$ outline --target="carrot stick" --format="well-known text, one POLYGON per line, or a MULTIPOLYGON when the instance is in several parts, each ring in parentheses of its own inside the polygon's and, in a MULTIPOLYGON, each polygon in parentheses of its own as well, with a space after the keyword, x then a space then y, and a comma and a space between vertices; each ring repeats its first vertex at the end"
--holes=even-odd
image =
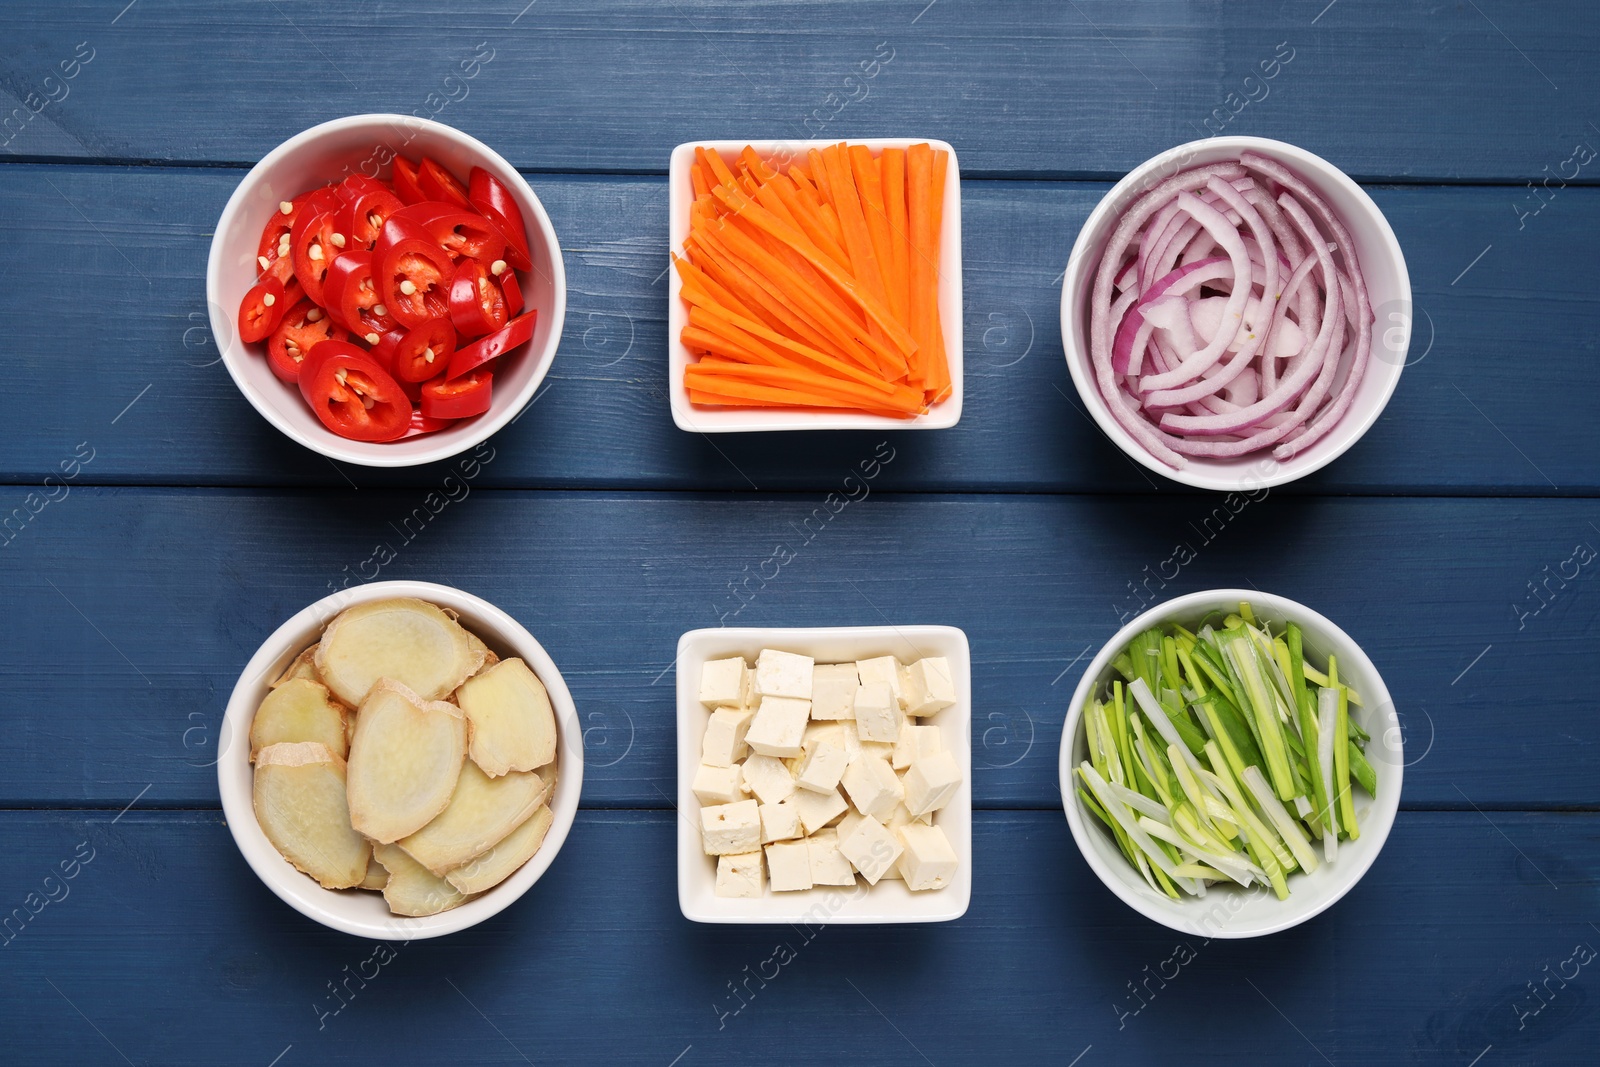
POLYGON ((907 152, 908 182, 908 210, 910 245, 909 276, 909 328, 917 343, 917 358, 909 376, 913 384, 926 383, 926 355, 932 345, 929 327, 929 303, 935 266, 932 250, 931 231, 932 149, 927 143, 910 146, 907 152))
POLYGON ((706 195, 711 191, 703 168, 696 162, 691 166, 690 173, 693 192, 696 198, 706 195))
POLYGON ((741 382, 740 392, 756 393, 760 396, 728 396, 699 387, 689 389, 688 394, 692 403, 710 407, 801 408, 811 411, 834 411, 871 414, 901 419, 913 417, 910 413, 894 410, 842 406, 838 401, 797 391, 741 382))
POLYGON ((881 393, 855 383, 829 377, 801 368, 742 364, 711 367, 692 364, 686 369, 698 378, 713 376, 720 379, 752 381, 801 389, 825 396, 834 396, 852 403, 917 411, 922 407, 923 398, 920 392, 905 386, 897 386, 889 393, 881 393))
POLYGON ((849 148, 849 160, 882 282, 885 301, 902 324, 905 316, 896 309, 892 283, 893 273, 891 238, 879 165, 866 146, 855 145, 849 148))
POLYGON ((787 206, 789 214, 798 226, 819 248, 830 256, 840 268, 849 268, 848 254, 823 221, 817 208, 800 195, 795 185, 782 176, 778 176, 766 188, 787 206))
POLYGON ((909 282, 909 237, 906 201, 906 154, 903 148, 886 148, 880 160, 883 171, 882 179, 891 240, 890 298, 892 307, 902 322, 910 323, 909 282))
POLYGON ((718 301, 729 310, 739 310, 741 306, 758 313, 758 317, 776 329, 787 331, 820 350, 863 366, 877 366, 869 351, 858 345, 848 349, 842 348, 829 336, 807 321, 803 315, 764 289, 735 264, 725 263, 714 256, 708 256, 698 265, 707 279, 734 297, 734 301, 718 301))
POLYGON ((697 158, 701 160, 708 169, 709 174, 714 178, 714 187, 718 185, 732 185, 735 181, 734 175, 719 153, 702 147, 695 148, 697 158))
POLYGON ((761 351, 756 342, 764 343, 767 350, 788 362, 817 365, 825 374, 855 381, 876 391, 891 393, 894 387, 877 376, 788 338, 747 317, 712 306, 690 308, 689 321, 728 338, 753 351, 761 351), (728 327, 751 336, 749 340, 731 333, 728 327))
MULTIPOLYGON (((873 299, 882 303, 887 313, 887 293, 846 155, 840 145, 831 145, 820 153, 827 169, 833 204, 839 215, 856 282, 873 299)), ((890 323, 877 322, 878 328, 889 334, 890 323)))
POLYGON ((833 196, 826 167, 821 152, 814 148, 808 150, 808 158, 810 165, 809 174, 823 202, 827 203, 833 201, 833 196))
POLYGON ((927 388, 941 399, 949 394, 951 383, 944 343, 938 296, 940 277, 939 267, 942 257, 942 243, 941 236, 949 153, 938 149, 933 155, 932 168, 932 185, 929 204, 930 216, 929 249, 933 268, 929 281, 930 288, 927 313, 929 317, 928 334, 930 344, 923 361, 927 388))

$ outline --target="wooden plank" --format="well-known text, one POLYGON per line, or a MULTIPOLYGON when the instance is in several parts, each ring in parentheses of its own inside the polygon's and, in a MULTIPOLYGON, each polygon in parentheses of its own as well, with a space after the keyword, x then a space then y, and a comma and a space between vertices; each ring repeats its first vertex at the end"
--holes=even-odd
MULTIPOLYGON (((206 326, 203 273, 212 223, 240 176, 237 171, 0 166, 0 214, 15 221, 0 269, 29 283, 0 285, 0 308, 11 328, 9 388, 0 399, 0 479, 36 483, 86 438, 99 450, 86 476, 99 483, 421 485, 436 483, 444 468, 383 473, 340 469, 285 439, 250 410, 219 363, 206 326)), ((1589 410, 1600 381, 1590 235, 1600 226, 1600 190, 1567 189, 1521 231, 1505 188, 1374 188, 1406 249, 1418 299, 1414 361, 1379 425, 1344 459, 1288 492, 1594 492, 1600 485, 1600 427, 1589 410), (1532 343, 1550 358, 1511 358, 1532 343)), ((715 442, 672 426, 664 393, 664 186, 657 180, 542 176, 534 178, 564 243, 571 287, 564 341, 539 407, 496 440, 504 459, 487 472, 487 484, 541 487, 824 489, 879 439, 865 435, 722 435, 715 442)), ((906 458, 884 473, 885 488, 1150 491, 1156 484, 1109 444, 1084 414, 1060 350, 1058 277, 1083 219, 1105 191, 1104 183, 971 182, 964 198, 967 407, 960 426, 940 433, 897 435, 906 458)))
POLYGON ((225 13, 148 0, 112 19, 104 5, 73 0, 8 27, 8 108, 46 96, 45 78, 83 42, 94 58, 5 147, 30 157, 252 162, 292 133, 333 116, 383 110, 433 114, 482 138, 523 167, 662 172, 672 145, 696 138, 902 135, 916 131, 951 140, 972 173, 1103 177, 1122 173, 1163 148, 1215 132, 1260 134, 1302 143, 1360 176, 1522 181, 1568 157, 1574 140, 1593 137, 1584 107, 1600 90, 1591 57, 1600 46, 1595 10, 1578 1, 1525 10, 1505 0, 1387 8, 1379 20, 1364 5, 1142 3, 917 4, 791 3, 764 5, 759 15, 707 2, 502 3, 463 10, 431 2, 356 9, 288 0, 230 5, 225 13))
MULTIPOLYGON (((1573 683, 1591 669, 1599 607, 1590 502, 1548 500, 1238 498, 1236 515, 1212 497, 909 497, 873 493, 848 503, 840 469, 840 494, 754 498, 489 491, 458 475, 438 487, 448 498, 430 515, 423 491, 255 492, 81 488, 43 506, 0 552, 8 609, 0 623, 0 704, 14 710, 0 804, 124 804, 148 786, 147 804, 213 804, 219 717, 241 666, 281 620, 348 580, 412 577, 454 585, 485 596, 522 620, 551 653, 573 689, 591 750, 584 797, 592 805, 664 807, 675 782, 672 655, 680 633, 693 627, 944 623, 966 630, 975 656, 974 788, 980 806, 1057 806, 1057 747, 1070 693, 1090 657, 1142 603, 1197 589, 1251 585, 1303 601, 1347 628, 1383 672, 1409 730, 1407 804, 1468 808, 1600 804, 1600 781, 1575 754, 1600 741, 1600 726, 1573 683)), ((28 505, 23 490, 0 490, 0 518, 28 505)))
POLYGON ((111 813, 0 812, 9 861, 0 869, 0 905, 20 909, 50 886, 60 901, 42 906, 0 952, 0 988, 14 1062, 162 1064, 392 1062, 705 1064, 761 1062, 780 1041, 804 1040, 808 1058, 889 1065, 973 1062, 1001 1047, 1015 1063, 1165 1063, 1196 1048, 1228 1048, 1257 1063, 1468 1062, 1490 1046, 1501 1062, 1586 1063, 1600 1030, 1589 1004, 1598 936, 1589 923, 1600 827, 1596 815, 1499 814, 1493 827, 1475 813, 1406 813, 1364 882, 1327 913, 1287 933, 1239 943, 1182 935, 1145 921, 1109 895, 1079 858, 1060 813, 978 813, 974 832, 980 871, 968 916, 952 924, 900 927, 694 926, 677 912, 670 812, 583 813, 549 873, 519 903, 485 924, 444 939, 381 947, 320 928, 271 896, 240 858, 217 812, 132 813, 111 826, 111 813), (45 880, 83 847, 94 858, 69 881, 45 880))

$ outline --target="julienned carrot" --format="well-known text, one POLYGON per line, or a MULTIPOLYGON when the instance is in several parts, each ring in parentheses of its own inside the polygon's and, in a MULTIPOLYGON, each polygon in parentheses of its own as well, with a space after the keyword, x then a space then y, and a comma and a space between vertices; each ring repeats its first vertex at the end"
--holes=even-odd
POLYGON ((710 194, 710 186, 704 170, 698 162, 692 164, 690 169, 692 188, 696 198, 710 194))
MULTIPOLYGON (((818 348, 854 362, 871 365, 870 358, 863 352, 858 356, 856 352, 841 350, 832 340, 809 323, 804 317, 776 298, 734 266, 722 262, 714 256, 703 254, 699 265, 685 263, 685 269, 699 270, 711 293, 713 301, 734 310, 743 307, 758 313, 759 317, 775 329, 786 330, 818 348), (719 292, 725 292, 731 299, 719 298, 719 292)), ((693 296, 685 296, 693 302, 693 296)))
POLYGON ((740 382, 737 392, 756 395, 732 396, 698 387, 690 387, 686 390, 692 404, 710 407, 752 407, 782 409, 802 408, 813 411, 838 411, 876 415, 896 419, 908 419, 914 417, 913 413, 898 410, 846 405, 835 399, 793 390, 740 382))
POLYGON ((701 160, 707 168, 710 175, 714 180, 713 185, 733 184, 735 180, 733 173, 719 153, 702 147, 695 148, 697 158, 701 160))
POLYGON ((904 314, 895 308, 891 238, 879 164, 868 147, 857 145, 849 147, 848 156, 881 279, 885 302, 898 320, 903 322, 904 314))
POLYGON ((852 380, 886 393, 892 392, 892 386, 867 371, 789 338, 738 312, 708 304, 690 309, 690 322, 703 325, 712 332, 727 336, 749 350, 755 350, 759 344, 781 359, 817 366, 825 373, 852 380), (701 321, 696 323, 698 313, 701 321))
POLYGON ((829 255, 840 268, 848 269, 849 263, 848 254, 834 236, 817 208, 801 195, 794 183, 781 175, 774 178, 766 187, 788 207, 790 215, 812 242, 829 255))
POLYGON ((822 153, 818 150, 813 148, 808 150, 809 174, 824 202, 832 203, 834 199, 822 153))
POLYGON ((891 306, 903 322, 909 319, 909 238, 906 205, 906 158, 904 149, 887 148, 881 158, 882 180, 891 247, 889 281, 891 306))
POLYGON ((922 397, 917 391, 905 386, 896 386, 894 392, 887 394, 797 368, 736 364, 708 366, 692 363, 686 370, 686 380, 714 391, 731 392, 733 386, 744 383, 794 389, 834 399, 842 406, 867 406, 882 409, 916 412, 922 408, 922 397))
POLYGON ((929 205, 931 219, 929 237, 929 251, 932 267, 927 308, 929 346, 924 355, 923 365, 926 387, 936 402, 949 394, 951 383, 944 345, 938 298, 940 275, 938 268, 941 258, 941 237, 945 188, 948 165, 948 152, 938 150, 933 153, 932 178, 929 205))
MULTIPOLYGON (((845 246, 850 256, 855 281, 867 295, 882 303, 887 312, 887 293, 852 174, 849 161, 840 144, 822 150, 821 155, 827 170, 834 203, 844 231, 845 246)), ((886 333, 890 330, 889 324, 872 315, 874 326, 886 333)))

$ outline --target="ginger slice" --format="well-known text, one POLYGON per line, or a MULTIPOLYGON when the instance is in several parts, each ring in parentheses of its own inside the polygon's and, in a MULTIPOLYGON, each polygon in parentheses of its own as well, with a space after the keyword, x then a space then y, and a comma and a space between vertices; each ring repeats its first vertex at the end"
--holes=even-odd
POLYGON ((314 660, 318 646, 314 644, 300 653, 270 685, 275 689, 294 679, 309 679, 315 681, 320 681, 317 675, 314 660))
POLYGON ((333 754, 344 760, 349 750, 344 708, 332 700, 326 686, 304 677, 288 680, 270 691, 257 710, 251 723, 250 738, 252 757, 266 746, 284 743, 315 742, 325 745, 333 754))
POLYGON ((535 772, 512 772, 496 778, 489 778, 469 759, 462 765, 459 780, 448 807, 421 830, 397 842, 407 853, 439 877, 492 848, 531 816, 548 795, 548 784, 535 772))
POLYGON ((436 914, 456 907, 469 899, 448 882, 434 875, 394 844, 374 844, 374 855, 387 871, 388 877, 382 893, 393 914, 415 917, 436 914))
POLYGON ((379 681, 359 709, 349 758, 348 793, 351 819, 355 829, 378 842, 389 843, 418 831, 448 806, 460 775, 466 749, 466 723, 457 707, 444 701, 426 700, 402 684, 386 678, 379 681))
POLYGON ((492 778, 513 771, 530 771, 552 762, 556 749, 556 726, 553 710, 543 683, 519 657, 503 660, 466 681, 456 692, 455 699, 471 724, 470 758, 492 778))
POLYGON ((376 858, 375 854, 367 868, 365 877, 360 883, 357 888, 366 890, 379 891, 383 890, 389 879, 389 873, 376 858))
POLYGON ((358 707, 380 678, 392 679, 410 688, 425 700, 442 700, 477 670, 483 661, 485 648, 474 648, 467 632, 438 606, 413 598, 399 598, 356 605, 338 614, 325 630, 314 657, 315 667, 324 684, 343 702, 358 707))
POLYGON ((462 893, 472 894, 482 892, 498 884, 517 870, 539 850, 553 821, 553 814, 547 805, 542 805, 520 825, 492 848, 461 866, 447 872, 445 879, 462 893))
POLYGON ((499 660, 498 655, 491 649, 475 634, 468 630, 467 634, 472 648, 481 650, 483 654, 483 661, 475 674, 480 674, 497 664, 499 660))
POLYGON ((257 753, 253 787, 255 815, 265 835, 286 860, 327 888, 347 888, 360 884, 367 874, 370 849, 368 841, 353 829, 346 802, 346 762, 322 744, 315 742, 269 744, 257 753))

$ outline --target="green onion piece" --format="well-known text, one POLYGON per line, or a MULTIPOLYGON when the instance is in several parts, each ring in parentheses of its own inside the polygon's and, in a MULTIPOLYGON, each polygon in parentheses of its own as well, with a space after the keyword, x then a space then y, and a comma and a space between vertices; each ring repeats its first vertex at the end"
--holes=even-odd
MULTIPOLYGON (((1377 790, 1377 777, 1375 769, 1365 756, 1363 751, 1352 741, 1348 746, 1347 757, 1349 761, 1350 773, 1369 794, 1375 797, 1377 790)), ((1351 719, 1349 723, 1353 728, 1355 720, 1351 719)))
POLYGON ((1251 639, 1241 634, 1231 638, 1225 646, 1229 663, 1241 680, 1249 715, 1275 791, 1281 800, 1290 800, 1296 793, 1293 776, 1290 771, 1277 710, 1265 678, 1261 675, 1251 639))
MULTIPOLYGON (((1348 839, 1355 840, 1360 837, 1354 807, 1354 800, 1350 785, 1349 740, 1348 690, 1341 685, 1338 689, 1338 702, 1334 742, 1335 778, 1338 790, 1339 818, 1348 839)), ((1333 675, 1333 659, 1330 655, 1330 679, 1333 675)))

